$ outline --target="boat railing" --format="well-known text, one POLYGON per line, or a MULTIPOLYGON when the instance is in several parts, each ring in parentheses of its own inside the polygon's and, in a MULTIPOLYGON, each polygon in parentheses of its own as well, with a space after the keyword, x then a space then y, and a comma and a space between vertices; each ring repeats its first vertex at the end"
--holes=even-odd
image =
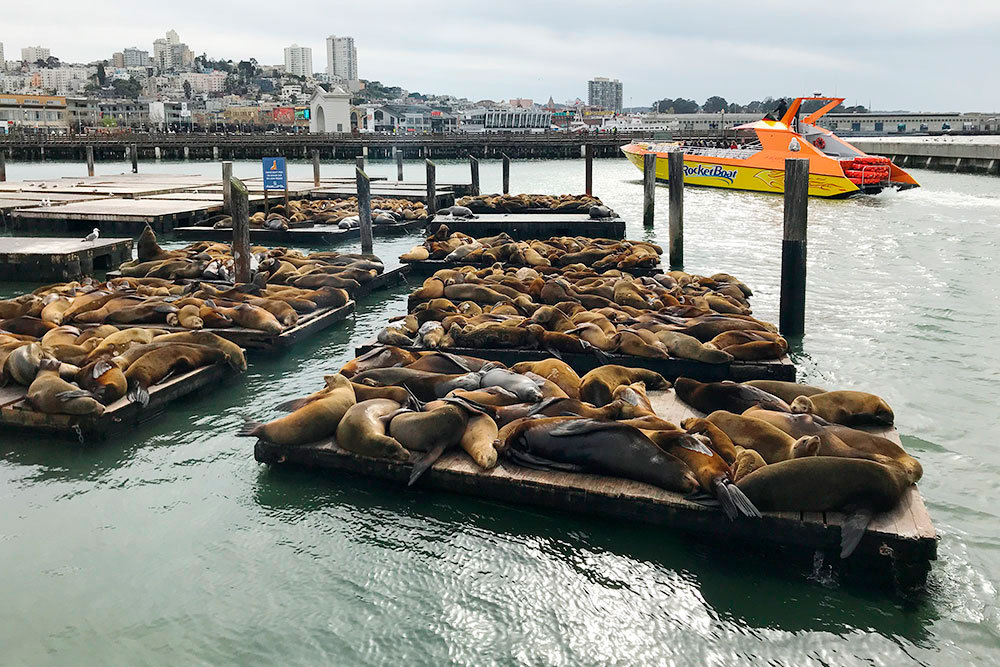
POLYGON ((735 159, 747 159, 761 150, 760 145, 752 145, 735 148, 700 147, 696 146, 682 146, 685 154, 709 157, 715 157, 735 159))

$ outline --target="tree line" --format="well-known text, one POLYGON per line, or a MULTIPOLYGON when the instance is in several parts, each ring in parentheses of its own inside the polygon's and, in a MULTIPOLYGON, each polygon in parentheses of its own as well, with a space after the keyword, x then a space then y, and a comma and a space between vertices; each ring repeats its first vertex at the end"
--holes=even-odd
MULTIPOLYGON (((652 105, 653 110, 660 113, 685 114, 700 113, 718 113, 724 111, 728 113, 748 113, 764 115, 777 107, 783 99, 786 104, 790 104, 794 98, 790 97, 778 98, 766 97, 762 100, 754 100, 746 104, 731 102, 720 96, 711 96, 701 106, 693 99, 678 98, 674 99, 666 98, 655 101, 652 105)), ((832 111, 843 113, 867 113, 867 108, 861 105, 844 106, 842 102, 832 111)), ((816 110, 826 103, 825 101, 807 101, 802 104, 802 112, 809 113, 816 110)))

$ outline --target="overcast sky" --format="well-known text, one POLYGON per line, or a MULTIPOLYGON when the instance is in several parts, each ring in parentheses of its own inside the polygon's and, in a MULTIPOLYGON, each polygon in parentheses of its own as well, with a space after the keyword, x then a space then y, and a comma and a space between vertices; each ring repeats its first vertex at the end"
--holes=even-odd
POLYGON ((235 60, 253 57, 263 64, 281 64, 285 45, 312 46, 314 70, 325 71, 325 38, 330 34, 354 36, 357 45, 360 77, 421 92, 445 93, 473 99, 527 97, 537 100, 586 98, 586 80, 598 75, 622 80, 625 106, 644 106, 659 98, 687 97, 701 102, 713 94, 738 103, 778 95, 801 95, 817 91, 878 109, 1000 111, 1000 0, 840 0, 828 3, 777 0, 693 2, 618 0, 547 3, 536 0, 462 1, 288 2, 181 0, 124 4, 105 0, 8 2, 0 13, 0 37, 7 59, 20 58, 20 47, 40 44, 64 61, 92 61, 132 45, 152 51, 152 42, 172 27, 195 53, 235 60))

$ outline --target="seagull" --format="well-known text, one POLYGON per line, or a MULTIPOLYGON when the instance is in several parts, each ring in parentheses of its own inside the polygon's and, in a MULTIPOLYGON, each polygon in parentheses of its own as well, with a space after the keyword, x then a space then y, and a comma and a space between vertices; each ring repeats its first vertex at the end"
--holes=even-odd
POLYGON ((83 242, 94 242, 98 239, 99 235, 99 228, 94 228, 92 232, 86 236, 83 240, 83 242))

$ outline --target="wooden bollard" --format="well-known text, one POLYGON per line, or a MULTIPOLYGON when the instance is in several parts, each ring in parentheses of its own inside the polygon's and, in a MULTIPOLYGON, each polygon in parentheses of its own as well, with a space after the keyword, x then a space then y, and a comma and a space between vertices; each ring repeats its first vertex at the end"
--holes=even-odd
POLYGON ((230 182, 232 215, 233 225, 233 253, 235 269, 235 280, 239 283, 246 283, 251 281, 250 267, 249 200, 249 194, 245 185, 238 179, 230 177, 230 182))
POLYGON ((403 156, 402 151, 397 150, 396 155, 397 177, 397 181, 402 182, 403 180, 403 156))
POLYGON ((366 166, 365 159, 363 155, 357 155, 356 158, 356 168, 365 171, 366 166))
POLYGON ((132 168, 132 173, 138 173, 137 144, 131 144, 130 148, 132 168))
POLYGON ((232 200, 232 161, 224 161, 222 164, 222 183, 224 206, 224 213, 231 216, 233 215, 232 200))
POLYGON ((426 171, 427 205, 428 212, 431 214, 435 213, 437 209, 436 192, 436 164, 429 159, 425 159, 426 171))
POLYGON ((669 219, 669 264, 672 269, 683 269, 683 203, 684 181, 684 155, 682 151, 671 151, 668 155, 669 219))
POLYGON ((364 170, 356 167, 356 176, 360 225, 360 230, 362 254, 372 254, 373 250, 373 239, 371 205, 371 201, 370 180, 364 170))
POLYGON ((319 150, 312 150, 312 156, 313 172, 314 186, 318 188, 320 185, 320 155, 319 150))
POLYGON ((593 192, 593 145, 588 143, 585 147, 585 194, 588 196, 592 196, 593 192))
POLYGON ((804 331, 806 283, 807 235, 807 223, 809 176, 809 160, 804 158, 787 158, 785 162, 784 207, 779 322, 780 332, 786 336, 802 336, 804 331))
POLYGON ((655 200, 656 167, 657 157, 656 153, 644 153, 643 174, 644 183, 643 214, 643 222, 645 227, 653 228, 654 224, 655 200))
POLYGON ((510 171, 511 161, 510 157, 503 153, 502 158, 502 194, 509 194, 510 190, 510 171))
POLYGON ((94 151, 93 146, 86 146, 86 158, 88 177, 93 177, 95 173, 94 151))
POLYGON ((471 194, 477 197, 480 193, 479 162, 479 161, 476 157, 470 154, 469 156, 471 176, 471 194))
POLYGON ((0 182, 6 182, 6 150, 0 147, 0 182))

